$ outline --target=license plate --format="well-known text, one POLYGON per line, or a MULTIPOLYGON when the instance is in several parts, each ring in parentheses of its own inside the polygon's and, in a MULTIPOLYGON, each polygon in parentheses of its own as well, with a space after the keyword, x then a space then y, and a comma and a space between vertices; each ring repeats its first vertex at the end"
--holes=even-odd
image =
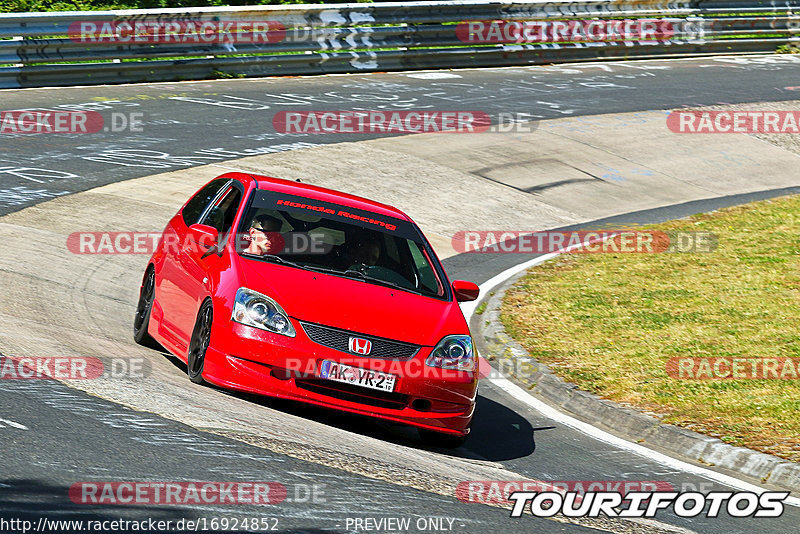
POLYGON ((323 360, 318 370, 318 376, 325 379, 388 392, 392 392, 396 384, 397 376, 390 374, 372 370, 355 367, 328 360, 323 360))

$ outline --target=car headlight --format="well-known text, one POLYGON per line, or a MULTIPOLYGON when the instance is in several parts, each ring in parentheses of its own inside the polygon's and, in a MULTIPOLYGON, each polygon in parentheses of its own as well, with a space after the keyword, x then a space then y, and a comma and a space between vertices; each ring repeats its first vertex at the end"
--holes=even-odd
POLYGON ((243 287, 237 290, 231 319, 242 324, 295 338, 296 332, 286 313, 276 301, 267 296, 252 290, 243 287))
POLYGON ((451 335, 445 337, 436 345, 426 361, 427 366, 470 371, 475 368, 475 353, 473 346, 472 338, 467 335, 451 335))

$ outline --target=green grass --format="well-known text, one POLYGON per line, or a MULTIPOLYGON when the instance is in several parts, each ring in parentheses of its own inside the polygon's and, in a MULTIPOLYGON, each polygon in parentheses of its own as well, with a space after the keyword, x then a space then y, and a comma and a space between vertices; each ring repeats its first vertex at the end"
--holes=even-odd
POLYGON ((796 54, 800 53, 800 48, 793 44, 780 45, 776 50, 776 53, 781 54, 796 54))
POLYGON ((509 333, 556 373, 587 391, 661 415, 664 421, 716 436, 732 444, 746 446, 800 462, 800 380, 677 380, 666 373, 666 361, 674 357, 727 357, 799 358, 800 352, 800 196, 792 196, 696 216, 654 227, 665 230, 699 230, 717 233, 720 247, 711 254, 618 254, 564 255, 532 270, 506 294, 500 316, 509 333))

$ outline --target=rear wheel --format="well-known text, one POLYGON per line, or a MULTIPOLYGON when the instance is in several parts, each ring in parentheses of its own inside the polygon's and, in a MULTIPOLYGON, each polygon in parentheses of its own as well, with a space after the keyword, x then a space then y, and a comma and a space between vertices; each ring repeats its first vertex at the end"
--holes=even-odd
POLYGON ((135 343, 149 347, 153 347, 157 346, 156 341, 148 334, 148 328, 151 315, 155 291, 155 275, 153 266, 149 266, 145 273, 141 287, 139 300, 137 305, 133 328, 135 343))
POLYGON ((204 367, 206 353, 210 342, 210 336, 213 317, 213 310, 211 300, 206 300, 201 307, 198 316, 191 339, 189 347, 187 363, 187 372, 191 381, 198 384, 205 383, 202 375, 204 367))
POLYGON ((423 429, 419 429, 419 434, 423 443, 429 446, 440 448, 457 448, 464 444, 467 439, 468 435, 459 436, 423 429))

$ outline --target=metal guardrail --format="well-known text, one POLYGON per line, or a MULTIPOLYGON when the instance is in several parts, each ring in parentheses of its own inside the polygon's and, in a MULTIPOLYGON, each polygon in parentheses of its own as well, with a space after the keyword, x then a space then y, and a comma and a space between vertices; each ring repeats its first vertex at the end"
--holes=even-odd
POLYGON ((773 52, 778 46, 794 43, 800 30, 800 0, 699 0, 664 2, 658 0, 554 1, 528 0, 502 2, 474 0, 403 3, 308 5, 0 14, 0 88, 57 86, 186 80, 223 77, 318 74, 420 69, 505 66, 638 57, 680 57, 712 54, 773 52))

